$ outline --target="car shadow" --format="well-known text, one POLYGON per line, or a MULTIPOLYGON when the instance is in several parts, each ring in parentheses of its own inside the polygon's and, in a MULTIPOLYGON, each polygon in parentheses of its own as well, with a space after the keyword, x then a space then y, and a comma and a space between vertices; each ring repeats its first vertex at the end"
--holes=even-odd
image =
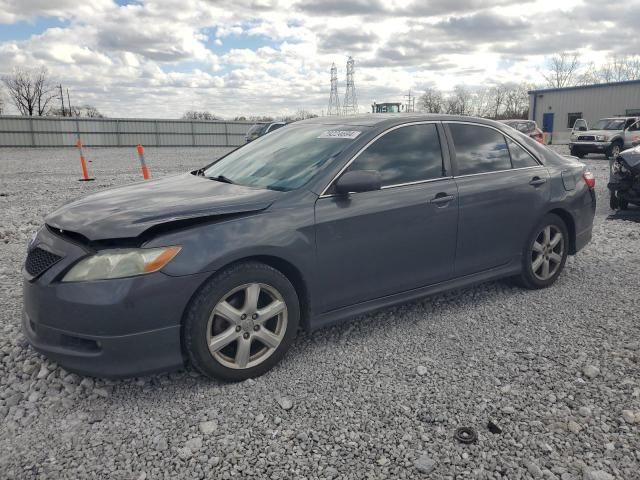
POLYGON ((620 220, 629 221, 637 223, 640 223, 640 207, 632 207, 625 210, 618 210, 611 214, 606 217, 607 220, 620 220))

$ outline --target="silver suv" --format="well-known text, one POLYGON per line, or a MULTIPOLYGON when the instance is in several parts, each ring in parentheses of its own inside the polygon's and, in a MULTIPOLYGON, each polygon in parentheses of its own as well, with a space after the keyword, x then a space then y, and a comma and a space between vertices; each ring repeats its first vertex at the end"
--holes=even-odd
POLYGON ((613 117, 599 120, 591 130, 585 119, 578 119, 574 124, 570 140, 570 148, 571 154, 582 159, 587 153, 604 153, 607 158, 617 158, 620 152, 626 148, 630 148, 640 143, 640 117, 613 117))

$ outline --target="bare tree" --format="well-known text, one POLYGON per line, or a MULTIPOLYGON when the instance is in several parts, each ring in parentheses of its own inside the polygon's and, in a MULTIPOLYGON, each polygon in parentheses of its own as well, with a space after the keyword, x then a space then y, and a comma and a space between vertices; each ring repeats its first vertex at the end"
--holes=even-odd
POLYGON ((551 57, 547 60, 548 68, 547 72, 542 74, 550 87, 555 88, 559 88, 576 85, 580 67, 579 55, 566 52, 562 52, 551 57))
POLYGON ((460 115, 472 115, 472 98, 471 94, 467 88, 460 85, 454 86, 454 91, 451 95, 447 97, 445 103, 446 113, 460 115))
POLYGON ((11 100, 21 115, 34 116, 44 116, 49 112, 52 100, 57 97, 55 91, 50 84, 47 77, 47 70, 44 68, 37 70, 15 69, 13 73, 2 78, 2 80, 8 90, 11 100))
POLYGON ((2 90, 0 88, 0 115, 2 115, 4 110, 4 94, 2 90))
POLYGON ((181 118, 187 120, 219 120, 220 118, 213 114, 207 111, 188 111, 183 114, 181 118))
POLYGON ((428 113, 442 113, 444 109, 444 98, 442 92, 437 89, 433 88, 427 88, 424 94, 418 98, 418 110, 428 113))
POLYGON ((92 118, 105 118, 105 117, 95 106, 89 105, 85 105, 81 107, 82 112, 83 112, 85 117, 92 118))
POLYGON ((617 82, 622 81, 635 80, 640 78, 640 57, 636 56, 621 56, 615 55, 608 60, 608 62, 595 72, 596 79, 601 82, 617 82))

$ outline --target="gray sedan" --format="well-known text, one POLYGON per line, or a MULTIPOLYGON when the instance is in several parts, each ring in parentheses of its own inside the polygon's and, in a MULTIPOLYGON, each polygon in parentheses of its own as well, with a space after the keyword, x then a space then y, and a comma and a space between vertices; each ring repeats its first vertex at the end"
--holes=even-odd
POLYGON ((265 373, 283 357, 301 327, 310 331, 380 308, 478 282, 513 276, 524 288, 537 289, 553 285, 567 261, 590 241, 595 207, 594 178, 578 160, 560 156, 518 132, 497 122, 467 117, 428 115, 376 115, 360 117, 314 119, 296 123, 249 143, 205 167, 181 175, 100 192, 68 204, 50 214, 29 245, 24 271, 24 333, 33 347, 71 371, 100 376, 129 376, 177 368, 189 363, 207 376, 237 381, 265 373))

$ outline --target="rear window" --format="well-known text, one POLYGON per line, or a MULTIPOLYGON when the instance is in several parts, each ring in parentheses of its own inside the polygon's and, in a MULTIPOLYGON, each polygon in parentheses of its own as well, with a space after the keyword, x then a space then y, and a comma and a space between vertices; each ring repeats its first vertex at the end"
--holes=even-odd
POLYGON ((455 148, 455 156, 458 168, 458 175, 465 175, 507 170, 511 168, 511 160, 505 137, 497 131, 490 128, 476 125, 451 123, 449 127, 452 135, 455 148))

